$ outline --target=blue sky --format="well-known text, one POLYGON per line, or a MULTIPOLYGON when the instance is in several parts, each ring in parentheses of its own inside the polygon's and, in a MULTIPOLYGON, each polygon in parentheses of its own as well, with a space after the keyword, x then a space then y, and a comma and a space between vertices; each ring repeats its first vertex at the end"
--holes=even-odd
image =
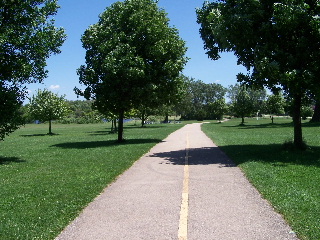
MULTIPOLYGON (((85 30, 91 25, 97 23, 99 14, 116 1, 106 0, 61 0, 58 2, 61 7, 55 17, 55 25, 66 29, 67 39, 61 49, 62 53, 58 55, 51 56, 47 62, 47 68, 49 72, 48 78, 44 80, 44 84, 33 84, 27 85, 31 95, 38 89, 42 89, 46 88, 61 95, 66 95, 67 100, 76 100, 77 98, 72 89, 76 86, 81 88, 76 70, 81 65, 85 63, 85 51, 82 47, 80 39, 85 30)), ((222 54, 220 59, 216 61, 210 60, 203 49, 203 43, 199 34, 199 26, 196 22, 196 16, 195 9, 202 6, 204 0, 159 0, 158 5, 166 11, 170 20, 170 25, 176 27, 179 31, 180 37, 185 41, 188 48, 187 55, 190 59, 183 71, 184 75, 198 79, 208 83, 218 83, 226 87, 236 83, 236 74, 240 72, 245 72, 244 67, 236 65, 236 59, 231 52, 222 54)))

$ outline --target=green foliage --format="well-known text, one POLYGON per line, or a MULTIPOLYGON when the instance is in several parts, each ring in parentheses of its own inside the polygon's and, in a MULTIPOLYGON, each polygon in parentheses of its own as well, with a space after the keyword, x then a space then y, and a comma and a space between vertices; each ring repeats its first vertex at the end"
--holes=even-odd
POLYGON ((237 119, 228 121, 221 124, 206 124, 202 125, 202 130, 238 165, 245 173, 248 179, 273 206, 276 210, 282 214, 286 220, 297 234, 300 239, 320 239, 320 220, 319 216, 320 208, 320 195, 319 191, 320 179, 320 145, 319 138, 320 124, 303 123, 304 136, 308 144, 308 149, 304 151, 300 151, 295 149, 290 149, 290 144, 286 143, 287 150, 283 149, 283 143, 288 141, 288 136, 292 135, 292 123, 291 119, 277 118, 276 123, 272 125, 268 119, 248 119, 246 125, 239 127, 237 119))
MULTIPOLYGON (((159 9, 156 3, 151 0, 126 0, 122 2, 116 2, 106 9, 100 16, 99 22, 89 27, 82 37, 83 46, 86 50, 86 65, 82 65, 78 70, 80 82, 86 86, 86 90, 82 92, 76 89, 77 94, 85 96, 87 99, 94 98, 97 109, 102 113, 110 112, 122 119, 125 112, 141 106, 154 107, 176 101, 182 81, 179 76, 187 60, 184 56, 186 50, 185 43, 178 35, 177 29, 169 26, 169 20, 163 10, 159 9)), ((120 124, 118 140, 122 141, 122 128, 120 124)))
POLYGON ((315 88, 319 84, 316 75, 319 69, 319 64, 316 66, 319 60, 320 33, 319 32, 320 20, 318 16, 320 12, 319 6, 313 1, 304 0, 294 1, 283 0, 275 3, 274 1, 260 1, 250 0, 248 1, 237 0, 233 1, 205 2, 202 9, 197 9, 198 21, 201 25, 200 32, 208 55, 213 59, 219 59, 219 52, 228 51, 233 51, 238 58, 238 63, 244 65, 247 69, 251 71, 248 76, 240 75, 239 79, 259 86, 264 85, 274 89, 278 87, 279 85, 292 94, 305 94, 305 89, 315 92, 319 90, 315 88))
POLYGON ((242 87, 238 93, 236 97, 235 101, 232 106, 232 108, 235 114, 235 116, 243 118, 242 119, 242 125, 244 122, 244 118, 252 115, 253 113, 254 115, 254 106, 248 93, 245 88, 242 87))
POLYGON ((58 96, 58 94, 54 94, 54 93, 46 89, 42 90, 39 89, 36 95, 33 95, 30 100, 29 106, 29 112, 32 117, 36 120, 45 121, 49 121, 49 134, 52 134, 51 129, 51 121, 54 120, 59 119, 67 115, 67 114, 69 110, 68 106, 64 98, 64 96, 58 96))
POLYGON ((100 123, 101 123, 102 119, 106 116, 104 116, 96 110, 95 110, 93 105, 93 101, 89 100, 85 101, 87 100, 81 101, 83 100, 69 101, 67 100, 66 102, 68 106, 69 110, 68 115, 63 118, 57 121, 60 123, 67 124, 77 123, 79 124, 100 123))
POLYGON ((0 0, 0 4, 1 8, 0 13, 0 85, 1 102, 0 107, 1 118, 0 127, 0 139, 3 139, 5 135, 17 129, 23 122, 18 113, 17 115, 18 108, 25 98, 26 92, 23 85, 27 83, 41 82, 47 75, 47 71, 45 70, 46 60, 50 55, 59 53, 59 50, 65 39, 64 29, 54 27, 54 20, 49 18, 57 13, 58 6, 56 0, 37 1, 31 0, 0 0))
POLYGON ((50 54, 60 53, 59 49, 65 40, 64 29, 54 27, 54 20, 49 18, 57 13, 58 6, 56 0, 37 1, 31 0, 1 0, 0 23, 0 41, 1 39, 0 50, 1 54, 0 59, 1 63, 0 80, 5 81, 25 83, 36 82, 41 82, 47 75, 47 71, 44 69, 46 65, 46 60, 50 54))
POLYGON ((79 100, 73 101, 68 100, 66 101, 70 109, 69 117, 79 118, 83 117, 93 111, 93 101, 88 100, 86 101, 79 100))
POLYGON ((17 240, 36 239, 54 239, 79 213, 85 207, 107 186, 115 180, 117 176, 127 169, 139 158, 172 132, 183 126, 182 124, 161 124, 148 128, 132 127, 132 123, 125 125, 126 142, 122 144, 115 144, 114 136, 109 134, 110 123, 81 125, 75 124, 66 125, 56 124, 55 128, 59 134, 50 137, 44 134, 46 126, 41 124, 28 124, 11 135, 1 144, 0 167, 1 174, 0 179, 1 198, 0 211, 0 240, 13 239, 17 240))
POLYGON ((280 115, 284 114, 285 113, 284 108, 285 104, 285 100, 282 95, 281 93, 277 94, 273 94, 269 96, 268 97, 266 104, 267 106, 267 113, 271 114, 280 115))
POLYGON ((134 118, 139 118, 141 121, 141 127, 144 127, 145 122, 148 118, 148 117, 152 115, 156 115, 159 111, 157 111, 151 108, 141 106, 139 109, 133 109, 128 113, 125 114, 128 115, 134 118))
POLYGON ((224 113, 225 107, 225 102, 224 98, 226 90, 222 85, 213 83, 207 84, 199 80, 196 81, 192 78, 185 77, 186 86, 185 88, 185 92, 181 101, 176 107, 178 114, 182 116, 183 119, 203 120, 204 119, 220 119, 224 113))
POLYGON ((301 109, 301 116, 303 120, 305 120, 309 117, 312 117, 314 111, 311 106, 302 106, 301 109))
POLYGON ((229 109, 231 114, 237 117, 242 117, 242 125, 244 122, 244 118, 254 116, 258 113, 264 112, 265 108, 266 89, 254 89, 247 87, 249 86, 236 84, 234 85, 230 85, 228 91, 228 97, 230 100, 230 107, 229 109))
POLYGON ((9 86, 0 81, 0 136, 0 140, 4 140, 5 136, 14 131, 24 124, 24 120, 19 110, 22 104, 22 100, 21 95, 25 94, 18 88, 14 85, 9 86))
POLYGON ((222 99, 217 99, 217 100, 213 102, 208 104, 207 108, 209 113, 207 118, 210 119, 214 119, 221 120, 223 119, 223 115, 227 112, 228 109, 224 98, 220 98, 222 99))

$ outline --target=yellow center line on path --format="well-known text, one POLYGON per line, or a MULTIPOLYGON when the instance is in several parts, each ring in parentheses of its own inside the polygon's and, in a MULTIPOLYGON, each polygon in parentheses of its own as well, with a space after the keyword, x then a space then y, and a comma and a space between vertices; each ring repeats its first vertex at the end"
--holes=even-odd
POLYGON ((180 240, 187 240, 188 228, 188 215, 189 195, 189 162, 188 164, 189 156, 189 136, 187 133, 186 142, 186 153, 185 157, 184 174, 183 186, 182 197, 179 225, 178 238, 180 240))

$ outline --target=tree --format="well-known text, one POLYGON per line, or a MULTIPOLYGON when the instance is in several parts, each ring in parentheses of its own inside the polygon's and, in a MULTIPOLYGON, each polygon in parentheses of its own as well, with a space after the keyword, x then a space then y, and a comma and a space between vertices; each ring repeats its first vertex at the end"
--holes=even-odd
POLYGON ((226 92, 226 90, 223 86, 219 84, 211 83, 207 84, 200 80, 196 80, 192 78, 184 77, 186 78, 185 83, 186 81, 185 93, 183 96, 183 100, 179 103, 177 108, 184 119, 195 119, 199 120, 208 119, 218 119, 220 114, 216 114, 216 110, 219 111, 214 107, 218 107, 219 103, 221 104, 226 92))
POLYGON ((13 85, 9 86, 4 85, 4 82, 0 82, 0 136, 0 140, 3 140, 5 137, 7 135, 15 130, 20 126, 24 124, 24 120, 19 110, 22 105, 23 100, 21 99, 21 95, 25 94, 20 92, 21 90, 17 88, 17 87, 13 85))
POLYGON ((314 112, 314 111, 311 106, 307 106, 303 105, 301 108, 301 116, 303 120, 305 120, 309 117, 313 117, 312 116, 314 112))
POLYGON ((312 118, 310 121, 311 122, 320 122, 320 98, 317 98, 315 102, 314 111, 312 118))
POLYGON ((64 123, 76 123, 80 124, 97 123, 101 122, 104 117, 104 116, 95 109, 93 109, 93 101, 87 100, 77 100, 73 101, 67 100, 67 104, 70 109, 70 110, 67 116, 60 120, 59 121, 59 122, 64 123))
MULTIPOLYGON (((274 115, 278 115, 286 113, 284 111, 285 101, 281 93, 277 93, 279 94, 273 94, 269 96, 268 97, 266 104, 267 106, 267 110, 269 114, 274 115)), ((274 119, 272 115, 271 119, 272 121, 272 124, 274 119)))
POLYGON ((157 115, 155 114, 159 111, 156 111, 150 108, 141 106, 139 109, 133 109, 127 114, 135 118, 139 118, 141 121, 141 127, 145 127, 146 120, 147 120, 149 116, 153 115, 157 115))
POLYGON ((86 50, 86 65, 82 65, 78 70, 80 82, 86 86, 85 92, 75 89, 78 94, 95 100, 95 104, 99 111, 105 112, 107 110, 117 115, 119 120, 118 133, 118 142, 123 141, 123 123, 124 113, 141 106, 154 108, 160 105, 174 103, 179 97, 179 90, 182 84, 182 79, 178 77, 187 60, 184 56, 186 50, 185 43, 178 35, 177 29, 169 26, 169 21, 164 10, 159 9, 156 3, 151 0, 127 0, 113 4, 102 13, 98 22, 87 29, 82 37, 83 46, 86 50))
MULTIPOLYGON (((259 113, 264 110, 265 106, 265 101, 267 94, 265 89, 255 89, 252 87, 246 85, 242 85, 237 84, 233 85, 230 85, 228 89, 227 94, 228 98, 230 99, 231 105, 234 105, 238 100, 239 102, 239 95, 243 90, 248 96, 248 103, 250 107, 251 110, 247 113, 250 113, 244 115, 248 117, 255 114, 255 113, 259 113)), ((233 107, 229 110, 233 110, 234 108, 233 107)), ((232 113, 236 115, 238 114, 234 113, 232 113)))
POLYGON ((0 91, 1 96, 0 109, 1 114, 0 127, 0 138, 2 139, 7 134, 17 129, 23 123, 17 114, 17 106, 21 105, 26 96, 25 84, 29 83, 42 82, 47 75, 47 70, 45 70, 46 60, 51 54, 56 54, 60 52, 59 48, 63 43, 65 39, 64 29, 54 27, 54 20, 49 18, 57 13, 58 6, 56 0, 44 0, 40 1, 28 0, 0 0, 0 91))
POLYGON ((46 89, 42 90, 38 90, 37 95, 33 95, 30 99, 29 108, 30 115, 34 117, 34 119, 42 121, 49 121, 49 135, 52 135, 52 120, 56 120, 61 118, 67 115, 69 110, 68 105, 66 101, 63 96, 58 96, 58 94, 54 94, 54 93, 46 89))
POLYGON ((217 99, 217 100, 213 102, 208 104, 209 119, 216 119, 220 121, 220 123, 223 118, 224 113, 225 114, 227 110, 227 106, 224 98, 220 98, 222 99, 217 99))
POLYGON ((245 86, 241 86, 236 96, 235 97, 233 104, 232 102, 232 107, 234 114, 242 119, 241 124, 244 124, 244 118, 250 116, 255 113, 255 107, 254 103, 247 90, 245 86))
POLYGON ((319 65, 320 57, 320 34, 319 30, 320 22, 320 7, 317 1, 311 0, 302 0, 262 1, 250 0, 246 1, 240 0, 231 0, 208 3, 207 1, 197 12, 198 21, 201 25, 200 33, 209 57, 216 60, 220 57, 218 52, 227 51, 233 51, 238 59, 238 63, 244 65, 248 71, 247 75, 239 74, 237 79, 250 85, 266 86, 273 91, 280 87, 294 99, 294 145, 298 148, 304 148, 302 136, 301 121, 301 109, 302 99, 309 92, 319 95, 319 83, 318 78, 320 71, 319 65))

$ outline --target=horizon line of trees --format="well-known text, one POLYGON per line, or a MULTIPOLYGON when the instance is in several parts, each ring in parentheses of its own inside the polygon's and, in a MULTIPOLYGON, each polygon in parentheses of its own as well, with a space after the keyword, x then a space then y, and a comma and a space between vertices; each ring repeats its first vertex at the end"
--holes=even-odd
MULTIPOLYGON (((242 119, 242 125, 245 117, 260 117, 264 115, 277 116, 281 116, 285 115, 292 116, 292 99, 282 93, 268 95, 265 89, 254 90, 238 83, 225 88, 221 84, 213 83, 204 83, 203 81, 188 77, 183 76, 185 87, 180 101, 169 107, 164 105, 156 108, 150 108, 132 109, 126 112, 124 117, 129 119, 140 119, 142 128, 148 122, 154 122, 158 115, 158 122, 162 116, 162 122, 168 122, 168 116, 179 116, 181 120, 222 120, 224 116, 234 117, 238 117, 242 119)), ((66 100, 63 96, 59 96, 45 89, 46 90, 38 90, 37 96, 32 97, 31 102, 21 107, 20 111, 26 123, 32 123, 36 120, 43 122, 54 120, 59 123, 68 124, 85 124, 112 121, 116 128, 117 116, 110 114, 101 114, 95 106, 94 100, 66 100), (39 102, 44 105, 39 109, 39 102), (50 105, 50 111, 48 110, 50 105)), ((315 101, 305 101, 302 107, 302 119, 314 116, 315 101)))

